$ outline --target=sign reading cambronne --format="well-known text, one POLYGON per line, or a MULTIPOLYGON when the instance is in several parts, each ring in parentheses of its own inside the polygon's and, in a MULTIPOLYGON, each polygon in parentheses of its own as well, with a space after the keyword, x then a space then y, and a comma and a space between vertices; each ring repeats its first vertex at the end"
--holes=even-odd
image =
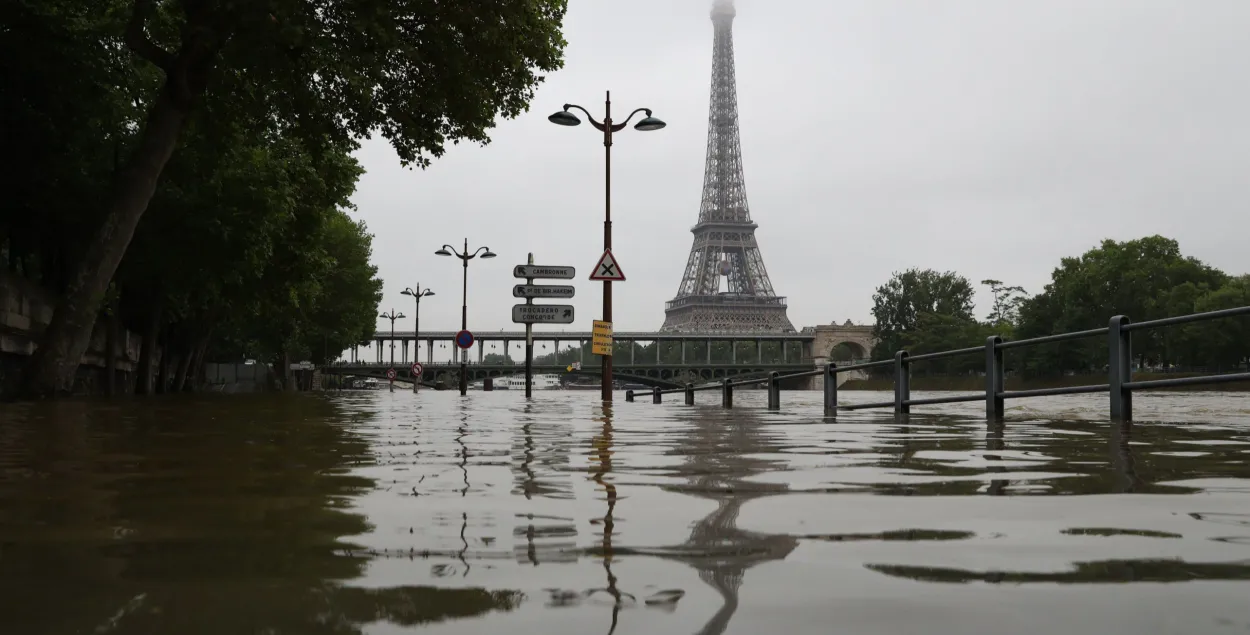
POLYGON ((519 278, 532 279, 536 278, 553 279, 571 279, 575 277, 575 268, 570 266, 517 265, 514 270, 514 277, 519 278))

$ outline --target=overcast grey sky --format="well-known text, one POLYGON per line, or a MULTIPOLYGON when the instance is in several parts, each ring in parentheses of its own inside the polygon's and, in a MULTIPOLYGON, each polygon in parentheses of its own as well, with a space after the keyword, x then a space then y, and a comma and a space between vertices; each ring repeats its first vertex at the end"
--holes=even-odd
MULTIPOLYGON (((871 318, 872 292, 894 272, 915 267, 957 271, 975 282, 992 277, 1039 292, 1061 257, 1080 254, 1104 238, 1127 239, 1158 233, 1177 238, 1185 252, 1234 273, 1247 272, 1250 190, 1250 90, 1248 83, 1250 1, 1227 0, 738 0, 735 39, 740 121, 747 190, 765 263, 796 327, 871 318)), ((422 330, 459 328, 460 262, 432 254, 442 243, 489 245, 501 257, 469 264, 469 324, 476 331, 510 330, 511 269, 533 251, 538 263, 577 266, 577 329, 587 329, 600 312, 601 285, 585 279, 601 252, 604 148, 591 127, 557 128, 545 118, 569 101, 601 114, 604 91, 612 89, 615 113, 648 106, 670 125, 664 131, 620 133, 613 150, 614 251, 629 281, 614 286, 616 330, 656 330, 677 287, 689 252, 702 188, 712 47, 711 0, 572 0, 565 24, 566 66, 542 84, 528 114, 500 123, 489 146, 457 145, 425 171, 403 169, 385 141, 368 141, 358 154, 367 172, 354 199, 374 235, 374 259, 386 284, 383 311, 393 307, 411 316, 412 300, 399 292, 419 282, 440 294, 422 303, 422 330)), ((980 293, 978 314, 988 313, 988 297, 980 293)))

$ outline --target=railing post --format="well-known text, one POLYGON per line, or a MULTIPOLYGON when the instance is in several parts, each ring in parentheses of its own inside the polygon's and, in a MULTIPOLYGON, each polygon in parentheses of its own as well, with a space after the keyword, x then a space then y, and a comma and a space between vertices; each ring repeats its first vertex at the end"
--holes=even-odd
POLYGON ((1110 418, 1115 421, 1128 422, 1132 421, 1132 391, 1123 385, 1132 381, 1132 368, 1131 333, 1123 328, 1132 322, 1128 317, 1120 315, 1111 318, 1109 325, 1109 374, 1110 418))
POLYGON ((630 390, 626 391, 626 402, 634 402, 634 392, 633 390, 630 390))
POLYGON ((910 408, 908 401, 910 397, 910 370, 909 355, 906 350, 895 352, 895 379, 894 383, 895 391, 895 414, 909 414, 910 408))
POLYGON ((767 407, 770 410, 780 410, 780 373, 776 371, 769 372, 768 384, 767 407))
POLYGON ((1003 418, 1005 410, 1004 399, 1000 396, 1005 388, 1005 375, 1003 351, 997 347, 1003 342, 1001 336, 995 335, 987 338, 986 345, 986 396, 986 417, 988 421, 997 421, 1003 418))
POLYGON ((823 388, 824 402, 824 415, 832 417, 836 417, 837 407, 837 371, 835 363, 828 363, 826 367, 824 375, 824 384, 823 388))
POLYGON ((652 394, 652 400, 653 404, 662 404, 662 398, 661 389, 657 386, 653 387, 652 394))
POLYGON ((722 404, 723 408, 733 408, 733 388, 731 380, 727 377, 723 379, 722 386, 722 404))
POLYGON ((687 383, 685 386, 685 405, 691 406, 695 405, 695 398, 694 383, 687 383))

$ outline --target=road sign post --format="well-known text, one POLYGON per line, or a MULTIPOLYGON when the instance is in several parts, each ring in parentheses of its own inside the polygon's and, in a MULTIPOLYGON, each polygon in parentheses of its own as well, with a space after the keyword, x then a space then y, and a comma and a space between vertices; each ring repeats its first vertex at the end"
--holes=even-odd
MULTIPOLYGON (((526 323, 525 368, 524 378, 525 382, 525 396, 527 400, 532 399, 533 367, 533 323, 526 323)), ((528 254, 526 274, 535 273, 527 270, 534 268, 534 261, 532 252, 528 254)), ((526 287, 534 288, 533 282, 534 278, 526 276, 526 287)), ((532 305, 533 295, 524 294, 527 305, 532 305)), ((514 296, 517 296, 518 290, 527 291, 518 284, 514 289, 514 296)))
POLYGON ((525 304, 514 305, 512 313, 513 323, 525 323, 526 333, 525 374, 525 394, 527 399, 532 398, 533 354, 533 323, 557 324, 571 324, 574 320, 574 307, 570 305, 534 305, 533 300, 537 298, 570 299, 575 296, 575 288, 570 285, 534 285, 534 279, 572 279, 575 275, 575 268, 570 266, 542 266, 534 264, 533 254, 529 253, 527 264, 515 266, 514 277, 525 279, 525 283, 514 286, 513 297, 525 299, 525 304))
MULTIPOLYGON (((606 221, 605 226, 605 251, 595 266, 590 276, 591 281, 602 281, 604 289, 603 296, 604 300, 602 317, 601 322, 606 324, 610 327, 612 320, 612 283, 625 281, 625 276, 611 250, 610 227, 610 221, 606 221)), ((600 353, 605 348, 599 347, 594 347, 595 353, 601 356, 601 385, 602 401, 607 402, 612 402, 613 380, 613 358, 611 352, 610 338, 606 349, 608 353, 600 353)))

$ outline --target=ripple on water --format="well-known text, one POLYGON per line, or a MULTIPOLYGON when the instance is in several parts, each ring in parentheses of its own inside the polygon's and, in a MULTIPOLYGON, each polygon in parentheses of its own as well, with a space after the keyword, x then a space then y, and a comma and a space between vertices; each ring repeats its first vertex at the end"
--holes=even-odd
MULTIPOLYGON (((511 392, 470 394, 427 391, 215 398, 200 397, 0 406, 0 615, 31 634, 180 632, 189 623, 205 634, 287 632, 391 633, 412 628, 451 633, 502 632, 827 632, 832 614, 841 628, 857 632, 1145 632, 1162 622, 1186 633, 1250 627, 1243 582, 1250 578, 1250 494, 1245 463, 1250 437, 1245 395, 1152 394, 1136 403, 1146 424, 1106 425, 1104 395, 1012 402, 1007 423, 986 426, 980 403, 933 408, 904 419, 861 410, 823 418, 817 393, 785 393, 782 412, 767 412, 762 391, 739 392, 733 411, 719 408, 716 395, 699 394, 699 405, 617 403, 606 411, 586 392, 544 393, 528 404, 511 392)), ((841 392, 848 404, 884 400, 881 394, 841 392)))

